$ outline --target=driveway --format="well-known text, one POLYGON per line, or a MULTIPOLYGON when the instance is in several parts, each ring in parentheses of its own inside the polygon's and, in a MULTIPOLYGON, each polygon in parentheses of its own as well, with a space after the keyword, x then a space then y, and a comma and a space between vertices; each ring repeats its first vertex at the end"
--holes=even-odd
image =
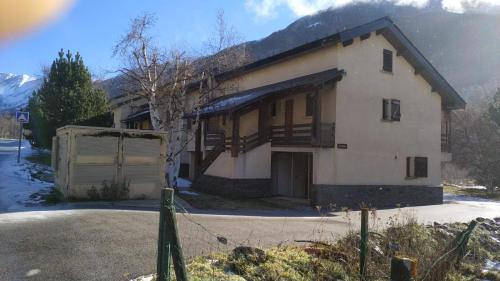
MULTIPOLYGON (((67 210, 8 213, 0 214, 0 280, 125 280, 155 271, 156 244, 158 221, 157 211, 101 210, 67 210)), ((240 244, 264 247, 301 240, 317 240, 331 239, 343 234, 350 229, 357 229, 359 222, 359 212, 352 212, 347 215, 339 213, 329 217, 283 217, 241 211, 231 214, 217 212, 201 214, 178 214, 178 222, 185 255, 189 257, 206 254, 212 252, 229 250, 240 244), (216 236, 222 236, 228 239, 228 245, 218 244, 216 236)), ((414 215, 422 222, 468 221, 479 216, 491 218, 500 215, 500 204, 491 202, 460 202, 441 205, 378 211, 379 225, 383 226, 389 217, 414 215)))

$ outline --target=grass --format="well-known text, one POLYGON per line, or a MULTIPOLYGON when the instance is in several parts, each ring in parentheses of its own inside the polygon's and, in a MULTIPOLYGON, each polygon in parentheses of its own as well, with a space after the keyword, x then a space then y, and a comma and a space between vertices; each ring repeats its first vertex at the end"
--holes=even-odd
MULTIPOLYGON (((263 250, 246 247, 237 247, 230 253, 217 253, 193 259, 187 266, 189 280, 198 281, 243 281, 248 280, 267 281, 278 280, 299 281, 360 280, 359 271, 359 233, 352 232, 338 240, 326 241, 304 245, 290 245, 263 250)), ((417 259, 418 271, 416 280, 420 280, 435 261, 447 250, 450 243, 468 225, 463 223, 425 225, 419 224, 412 217, 400 218, 395 216, 378 235, 371 235, 368 245, 367 267, 365 281, 389 280, 391 256, 401 256, 417 259)), ((490 238, 494 234, 498 239, 499 234, 494 232, 500 230, 500 225, 489 220, 478 225, 470 238, 465 256, 457 268, 453 259, 432 268, 430 278, 425 281, 500 280, 500 271, 483 271, 483 266, 486 259, 500 261, 500 245, 490 238)))
POLYGON ((457 195, 462 195, 476 197, 500 201, 500 191, 497 190, 497 192, 492 194, 488 193, 486 190, 482 189, 470 188, 466 188, 458 187, 450 185, 444 185, 443 188, 444 193, 447 193, 457 195))
POLYGON ((287 200, 279 198, 266 198, 244 199, 232 199, 216 195, 212 195, 204 193, 197 192, 200 195, 194 195, 179 193, 177 195, 194 207, 198 209, 212 210, 216 209, 221 210, 294 210, 308 208, 308 206, 287 200))
POLYGON ((52 205, 63 202, 64 200, 64 196, 59 190, 54 187, 53 187, 47 192, 37 192, 33 193, 30 195, 30 199, 39 201, 42 205, 52 205))

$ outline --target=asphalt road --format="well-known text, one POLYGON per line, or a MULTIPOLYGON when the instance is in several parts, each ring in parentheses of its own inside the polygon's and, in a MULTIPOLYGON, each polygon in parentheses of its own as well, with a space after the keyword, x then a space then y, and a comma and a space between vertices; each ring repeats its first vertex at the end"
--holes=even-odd
MULTIPOLYGON (((11 213, 0 214, 0 280, 42 280, 46 281, 87 280, 125 280, 155 271, 156 244, 158 221, 158 211, 96 210, 60 210, 11 213)), ((186 256, 203 255, 211 252, 226 251, 242 244, 264 247, 301 240, 323 240, 337 237, 350 229, 359 227, 359 212, 353 212, 346 216, 340 213, 336 216, 319 218, 295 217, 247 216, 237 213, 232 215, 206 214, 178 215, 178 221, 182 243, 186 256), (228 245, 218 244, 216 236, 223 236, 229 240, 228 245)), ((382 228, 387 221, 396 217, 415 216, 422 222, 438 221, 442 222, 459 221, 466 222, 479 216, 493 218, 500 215, 500 203, 461 202, 456 204, 452 204, 377 211, 378 225, 382 228)))
MULTIPOLYGON (((125 280, 155 271, 156 244, 158 221, 158 213, 153 211, 87 210, 65 210, 0 214, 0 280, 125 280)), ((346 224, 342 223, 325 224, 322 218, 288 218, 244 217, 201 215, 193 215, 185 216, 178 213, 178 222, 186 257, 231 249, 236 245, 245 244, 255 245, 264 247, 297 239, 311 239, 343 230, 347 230, 346 224), (227 246, 217 242, 217 234, 229 240, 227 246), (196 224, 201 223, 203 227, 196 224)))

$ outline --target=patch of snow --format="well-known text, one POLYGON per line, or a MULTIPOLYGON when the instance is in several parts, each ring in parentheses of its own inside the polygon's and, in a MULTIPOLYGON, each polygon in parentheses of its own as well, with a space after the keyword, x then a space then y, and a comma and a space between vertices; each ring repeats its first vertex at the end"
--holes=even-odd
POLYGON ((26 105, 33 92, 39 89, 43 83, 43 79, 39 77, 24 74, 20 75, 0 73, 0 111, 16 109, 26 105))
POLYGON ((152 275, 142 276, 135 279, 129 280, 132 281, 153 281, 154 279, 154 274, 150 274, 152 275))
POLYGON ((317 22, 310 24, 306 27, 309 28, 313 28, 318 26, 321 25, 321 22, 317 22))
POLYGON ((177 181, 177 186, 179 190, 186 190, 190 188, 192 184, 193 183, 189 180, 184 178, 178 178, 177 181))
POLYGON ((179 193, 187 195, 198 196, 199 194, 195 192, 184 190, 182 191, 179 192, 179 193))
POLYGON ((486 259, 484 267, 483 272, 494 271, 500 271, 500 262, 498 261, 492 261, 488 259, 486 259))
POLYGON ((79 210, 65 210, 63 211, 59 210, 55 211, 53 210, 39 211, 41 210, 35 211, 23 211, 25 210, 17 212, 12 212, 0 214, 0 224, 7 223, 18 223, 35 221, 51 219, 51 218, 69 216, 75 214, 79 210))
MULTIPOLYGON (((25 148, 21 150, 21 163, 17 163, 17 148, 13 151, 8 152, 4 151, 0 153, 0 212, 5 211, 11 212, 25 210, 36 210, 41 208, 37 198, 30 197, 33 193, 42 192, 47 192, 53 185, 53 183, 44 182, 37 179, 33 178, 30 172, 31 163, 23 158, 34 153, 34 151, 28 141, 23 141, 21 145, 25 148)), ((0 147, 8 147, 11 145, 3 143, 0 147)))

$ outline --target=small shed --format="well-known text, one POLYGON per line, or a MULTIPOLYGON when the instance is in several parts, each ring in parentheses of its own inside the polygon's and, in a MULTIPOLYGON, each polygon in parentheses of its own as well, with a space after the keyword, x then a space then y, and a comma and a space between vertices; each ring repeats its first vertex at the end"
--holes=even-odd
POLYGON ((160 190, 165 184, 166 146, 166 134, 152 131, 78 126, 67 126, 57 129, 56 135, 53 139, 52 154, 52 163, 56 187, 68 198, 115 199, 156 199, 160 197, 160 190))

